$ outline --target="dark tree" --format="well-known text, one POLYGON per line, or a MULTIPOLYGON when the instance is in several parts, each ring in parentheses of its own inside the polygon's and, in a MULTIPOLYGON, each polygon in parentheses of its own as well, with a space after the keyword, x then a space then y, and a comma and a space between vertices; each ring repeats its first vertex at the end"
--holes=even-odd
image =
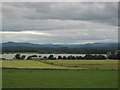
POLYGON ((84 57, 84 59, 93 59, 93 55, 90 54, 86 54, 84 57))
POLYGON ((117 56, 113 54, 109 56, 108 59, 117 59, 117 56))
POLYGON ((69 58, 68 59, 72 60, 76 59, 76 57, 71 55, 67 57, 69 58))
POLYGON ((23 56, 22 54, 21 59, 24 60, 26 56, 24 54, 23 56))
POLYGON ((27 60, 31 60, 31 58, 33 57, 29 56, 28 55, 27 60))
POLYGON ((71 55, 67 57, 72 60, 73 58, 73 56, 71 55))
POLYGON ((98 60, 99 58, 99 56, 97 55, 92 55, 94 56, 90 58, 93 59, 94 59, 98 60))
POLYGON ((33 55, 30 57, 37 57, 37 55, 33 55))
POLYGON ((102 60, 102 59, 106 59, 107 58, 103 55, 100 54, 99 53, 98 58, 102 60))
POLYGON ((75 59, 77 58, 74 56, 72 56, 73 61, 75 59))
POLYGON ((117 59, 120 59, 120 50, 117 54, 117 59))
POLYGON ((56 60, 56 57, 53 57, 53 60, 56 60))
POLYGON ((60 56, 58 56, 58 59, 62 59, 62 57, 60 56))
POLYGON ((15 57, 15 59, 19 59, 17 60, 21 59, 20 56, 20 54, 16 54, 15 57))
POLYGON ((63 59, 67 59, 67 57, 65 56, 63 56, 63 59))
POLYGON ((51 55, 47 58, 50 59, 54 59, 54 57, 55 56, 51 55))
POLYGON ((79 55, 79 59, 84 59, 84 57, 80 56, 79 55))
POLYGON ((70 59, 70 56, 68 56, 68 59, 70 59))
POLYGON ((46 55, 45 57, 44 55, 44 59, 47 59, 46 55))
POLYGON ((76 59, 79 59, 79 56, 76 56, 76 59))

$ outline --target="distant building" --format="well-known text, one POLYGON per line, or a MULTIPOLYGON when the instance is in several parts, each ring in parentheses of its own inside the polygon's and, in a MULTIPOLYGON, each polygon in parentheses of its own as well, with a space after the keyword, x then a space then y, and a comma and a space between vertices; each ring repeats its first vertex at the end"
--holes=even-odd
POLYGON ((107 58, 113 54, 111 52, 107 52, 107 58))
POLYGON ((44 58, 42 57, 31 57, 31 60, 44 60, 44 58))
POLYGON ((117 51, 113 54, 117 55, 118 53, 118 51, 117 51))
POLYGON ((118 51, 109 51, 111 52, 107 52, 107 58, 112 55, 117 55, 118 53, 118 51))

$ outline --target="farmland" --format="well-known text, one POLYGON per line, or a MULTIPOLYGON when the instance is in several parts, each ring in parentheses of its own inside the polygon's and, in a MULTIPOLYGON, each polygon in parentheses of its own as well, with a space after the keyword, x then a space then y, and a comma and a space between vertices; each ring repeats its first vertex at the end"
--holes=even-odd
POLYGON ((67 70, 30 70, 8 69, 4 69, 3 72, 3 88, 117 88, 118 82, 118 76, 117 71, 96 71, 92 70, 86 71, 85 69, 85 71, 67 70))
POLYGON ((5 68, 14 68, 18 69, 16 68, 23 69, 86 69, 84 68, 78 68, 72 67, 58 66, 52 65, 41 62, 40 62, 33 60, 3 60, 2 63, 2 67, 5 68))
POLYGON ((118 61, 116 60, 38 60, 3 60, 2 63, 3 64, 2 67, 6 69, 3 69, 3 71, 2 76, 3 74, 3 88, 117 88, 118 86, 118 61), (11 68, 13 69, 10 69, 11 68))
POLYGON ((110 70, 114 69, 117 70, 118 68, 118 60, 3 60, 2 63, 2 67, 5 68, 19 68, 23 69, 21 68, 26 69, 24 68, 29 69, 85 69, 92 70, 97 69, 106 70, 110 70))
POLYGON ((118 69, 118 60, 47 60, 42 62, 50 64, 49 63, 51 63, 51 64, 61 66, 74 67, 81 68, 79 67, 84 68, 91 70, 98 69, 105 70, 118 69))

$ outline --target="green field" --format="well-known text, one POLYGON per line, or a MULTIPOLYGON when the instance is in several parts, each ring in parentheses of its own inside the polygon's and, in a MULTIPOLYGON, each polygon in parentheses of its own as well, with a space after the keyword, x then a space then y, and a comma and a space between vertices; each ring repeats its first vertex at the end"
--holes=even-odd
POLYGON ((87 69, 92 70, 96 69, 105 70, 112 70, 116 69, 114 70, 118 69, 118 60, 3 60, 2 63, 2 67, 5 68, 19 68, 23 69, 21 68, 26 69, 24 68, 29 69, 87 69))
POLYGON ((22 69, 86 69, 84 68, 79 68, 81 67, 77 68, 73 67, 59 66, 48 64, 46 64, 46 63, 33 60, 3 60, 2 63, 2 67, 5 68, 14 68, 19 69, 17 68, 22 69))
POLYGON ((117 88, 118 86, 118 61, 116 60, 97 60, 73 60, 53 60, 43 61, 25 60, 4 60, 2 61, 3 67, 3 74, 2 72, 3 78, 3 88, 117 88), (12 69, 7 69, 9 68, 14 68, 12 69), (63 70, 58 70, 61 68, 63 70), (44 69, 46 70, 41 70, 44 69), (47 70, 50 69, 52 70, 47 70))
POLYGON ((100 71, 94 70, 88 71, 84 71, 66 70, 26 70, 8 69, 3 69, 3 88, 117 88, 118 80, 118 76, 117 71, 100 71))
POLYGON ((50 63, 57 66, 65 66, 70 67, 83 68, 91 70, 99 69, 102 70, 107 70, 116 69, 114 70, 118 69, 118 60, 49 60, 43 61, 45 60, 41 61, 48 64, 50 63))

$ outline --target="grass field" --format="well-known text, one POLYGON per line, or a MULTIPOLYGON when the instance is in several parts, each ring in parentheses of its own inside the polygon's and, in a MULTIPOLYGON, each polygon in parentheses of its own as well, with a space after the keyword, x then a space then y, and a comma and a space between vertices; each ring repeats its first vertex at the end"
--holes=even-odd
POLYGON ((3 68, 7 68, 7 69, 3 69, 3 74, 2 72, 3 78, 3 88, 117 88, 118 86, 118 70, 117 72, 118 66, 118 61, 116 60, 83 60, 85 61, 79 60, 51 60, 43 61, 25 60, 2 60, 3 68), (15 68, 13 69, 8 69, 9 68, 15 68), (39 70, 40 69, 46 69, 44 70, 39 70), (49 70, 49 69, 53 69, 54 70, 49 70), (58 70, 61 69, 63 70, 58 70), (38 70, 36 70, 37 68, 38 70), (30 70, 31 69, 33 70, 30 70), (67 70, 68 69, 70 70, 67 70))
POLYGON ((118 69, 118 60, 35 60, 37 61, 33 60, 3 60, 2 63, 2 67, 5 68, 24 68, 28 69, 26 68, 31 69, 87 69, 92 70, 96 69, 105 70, 111 70, 118 69))
POLYGON ((84 68, 92 70, 97 69, 105 70, 118 69, 118 60, 47 60, 42 62, 50 64, 48 63, 50 63, 54 65, 63 66, 71 67, 84 68))
POLYGON ((118 82, 118 76, 117 71, 99 71, 91 70, 85 71, 67 70, 27 70, 7 69, 3 69, 3 88, 117 88, 118 82))
POLYGON ((2 63, 2 67, 5 68, 14 68, 27 69, 84 69, 86 68, 82 68, 78 67, 80 68, 71 67, 59 66, 48 64, 41 62, 40 62, 33 60, 3 60, 2 63))

